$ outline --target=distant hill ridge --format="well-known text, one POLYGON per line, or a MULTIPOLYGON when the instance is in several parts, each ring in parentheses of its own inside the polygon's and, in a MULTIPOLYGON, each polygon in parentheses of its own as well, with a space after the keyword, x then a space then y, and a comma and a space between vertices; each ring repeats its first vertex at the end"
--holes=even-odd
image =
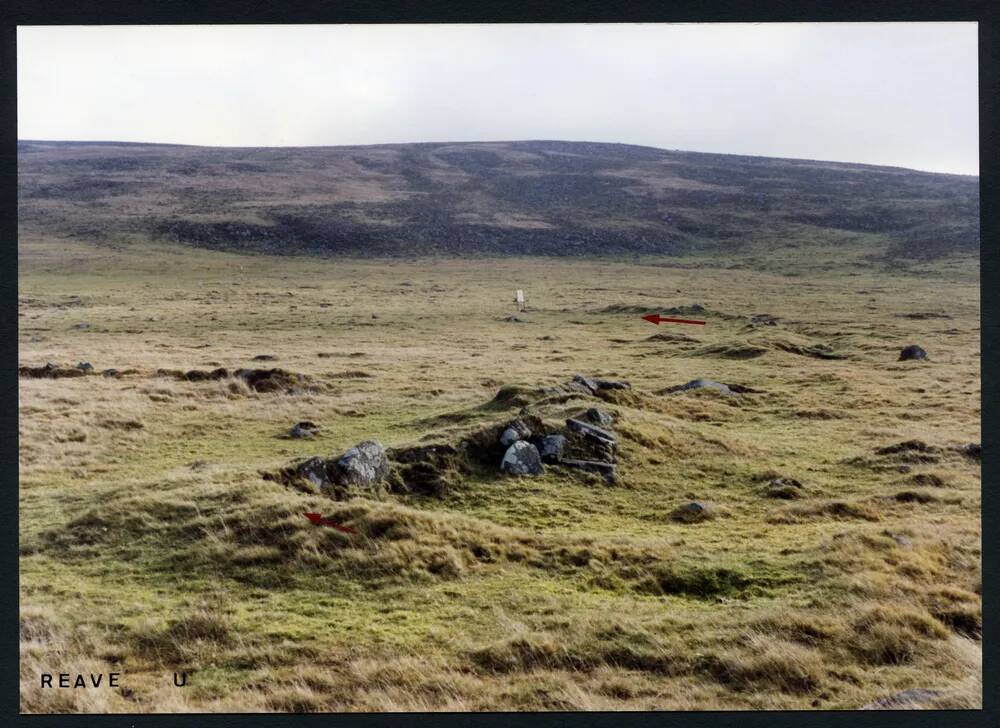
POLYGON ((979 178, 859 164, 685 152, 621 144, 551 141, 401 144, 366 146, 262 148, 223 148, 139 143, 22 141, 18 143, 20 224, 22 232, 112 239, 121 235, 137 235, 211 248, 279 253, 380 256, 449 255, 542 255, 561 256, 737 252, 751 241, 790 241, 802 238, 832 245, 854 232, 885 236, 890 256, 927 259, 954 253, 976 253, 979 247, 979 178))

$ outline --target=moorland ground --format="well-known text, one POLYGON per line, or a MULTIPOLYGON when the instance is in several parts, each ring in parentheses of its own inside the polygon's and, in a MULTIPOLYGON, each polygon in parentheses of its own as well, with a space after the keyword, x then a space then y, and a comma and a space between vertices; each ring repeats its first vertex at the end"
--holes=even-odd
POLYGON ((19 364, 116 368, 120 377, 20 378, 20 578, 23 711, 270 711, 855 708, 907 688, 938 690, 928 706, 981 706, 978 659, 981 624, 979 461, 959 448, 980 440, 978 261, 964 256, 902 266, 871 258, 881 239, 860 233, 837 248, 770 250, 761 258, 698 257, 367 260, 253 256, 142 242, 110 246, 53 237, 23 236, 19 243, 19 364), (633 389, 601 400, 579 394, 541 412, 557 419, 597 406, 615 415, 621 453, 617 484, 555 466, 531 479, 484 471, 452 479, 437 496, 402 492, 338 502, 261 477, 298 457, 336 454, 369 437, 391 446, 454 441, 464 433, 533 409, 535 388, 563 383, 578 373, 629 380, 633 389), (275 366, 311 377, 307 391, 259 393, 234 380, 178 381, 156 371, 275 366), (41 672, 121 672, 122 689, 42 690, 41 672), (706 326, 652 326, 640 315, 696 303, 706 326), (732 396, 711 391, 661 392, 700 376, 752 389, 732 396), (672 509, 693 499, 713 504, 715 517, 695 524, 672 520, 672 509), (304 511, 330 513, 357 534, 311 525, 304 511), (322 429, 313 440, 285 439, 289 426, 310 419, 322 429), (512 322, 514 288, 526 289, 530 309, 512 322), (908 343, 925 347, 928 361, 896 361, 908 343), (766 483, 779 475, 802 483, 778 496, 766 483), (751 326, 752 314, 771 314, 776 325, 751 326), (188 687, 172 687, 173 671, 189 672, 188 687))

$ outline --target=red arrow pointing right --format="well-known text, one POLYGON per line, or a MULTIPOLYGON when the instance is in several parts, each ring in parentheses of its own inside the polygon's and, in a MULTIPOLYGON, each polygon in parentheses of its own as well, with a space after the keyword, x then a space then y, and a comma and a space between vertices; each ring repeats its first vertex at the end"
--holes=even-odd
POLYGON ((645 320, 658 325, 665 322, 670 323, 676 323, 702 325, 707 323, 704 321, 683 319, 662 317, 658 314, 649 314, 642 317, 645 320))

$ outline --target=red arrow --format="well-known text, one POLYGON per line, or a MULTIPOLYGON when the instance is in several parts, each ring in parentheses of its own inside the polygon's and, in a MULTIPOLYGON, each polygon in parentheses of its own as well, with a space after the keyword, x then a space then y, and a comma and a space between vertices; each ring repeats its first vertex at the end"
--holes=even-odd
POLYGON ((663 322, 674 323, 705 325, 705 321, 661 317, 659 314, 649 314, 642 317, 644 319, 657 325, 663 322))
POLYGON ((356 529, 341 525, 328 518, 324 518, 320 513, 312 512, 308 512, 303 514, 309 521, 315 525, 323 525, 330 526, 340 531, 347 533, 357 533, 356 529))

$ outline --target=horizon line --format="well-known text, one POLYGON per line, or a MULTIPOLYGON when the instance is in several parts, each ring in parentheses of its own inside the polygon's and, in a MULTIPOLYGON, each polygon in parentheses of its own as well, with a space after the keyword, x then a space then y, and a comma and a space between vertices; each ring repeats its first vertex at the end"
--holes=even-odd
POLYGON ((469 144, 563 143, 568 144, 591 144, 636 147, 672 153, 755 158, 795 162, 805 162, 908 171, 926 174, 979 178, 979 173, 936 171, 903 166, 839 160, 798 157, 771 156, 760 154, 673 149, 645 144, 583 140, 553 139, 503 139, 468 141, 385 142, 358 144, 331 144, 241 145, 197 144, 177 142, 161 142, 118 140, 51 139, 17 138, 17 144, 25 143, 99 145, 127 145, 239 150, 290 149, 325 149, 430 145, 469 144))

